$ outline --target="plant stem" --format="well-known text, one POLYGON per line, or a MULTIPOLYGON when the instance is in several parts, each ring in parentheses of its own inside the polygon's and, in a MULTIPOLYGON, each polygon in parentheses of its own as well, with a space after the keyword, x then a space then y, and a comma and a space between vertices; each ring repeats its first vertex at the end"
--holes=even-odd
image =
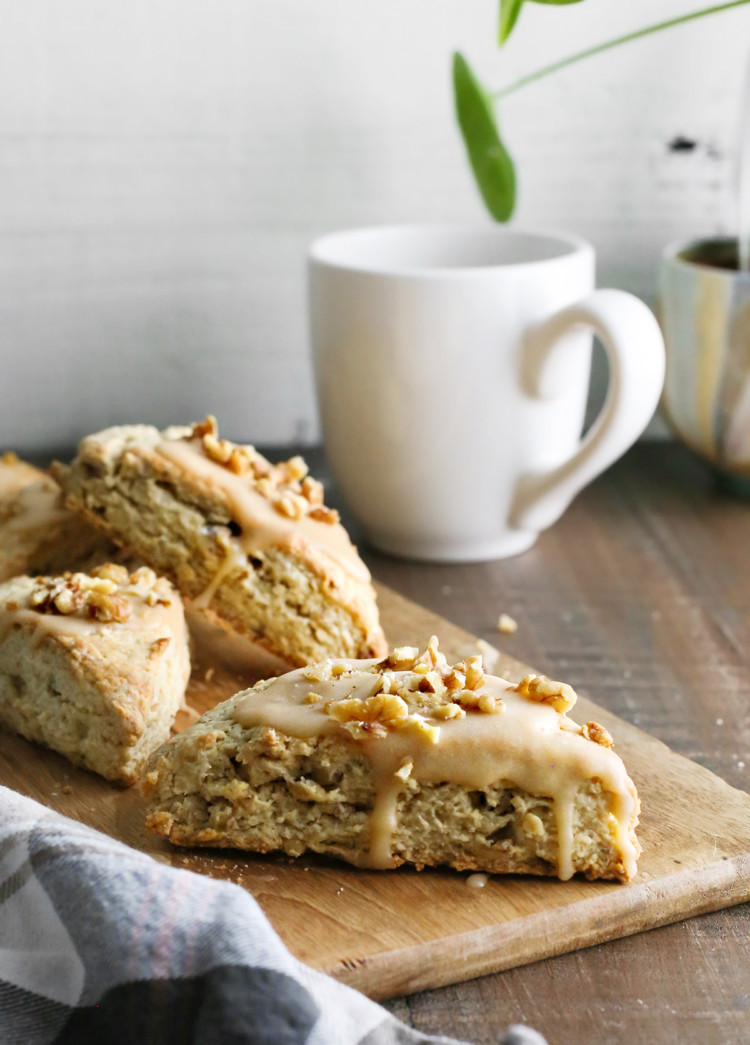
POLYGON ((684 23, 750 3, 750 0, 731 0, 731 1, 666 20, 640 29, 574 54, 542 68, 515 81, 491 95, 496 99, 500 99, 527 85, 580 61, 621 45, 684 23))

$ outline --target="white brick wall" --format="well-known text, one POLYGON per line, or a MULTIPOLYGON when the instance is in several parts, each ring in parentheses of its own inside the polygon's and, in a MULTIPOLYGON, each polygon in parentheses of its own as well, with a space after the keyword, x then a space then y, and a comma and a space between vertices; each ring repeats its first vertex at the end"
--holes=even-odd
MULTIPOLYGON (((494 47, 496 0, 127 0, 0 0, 0 445, 34 451, 72 442, 84 431, 120 420, 180 421, 210 409, 221 416, 228 434, 261 442, 317 437, 304 314, 304 252, 309 239, 328 229, 375 222, 483 219, 454 128, 449 83, 449 52, 461 47, 488 81, 499 84, 607 36, 702 5, 699 0, 591 0, 565 8, 528 4, 513 40, 501 55, 494 47)), ((732 228, 731 151, 750 33, 750 6, 596 58, 505 101, 502 123, 519 165, 522 193, 518 223, 565 227, 590 238, 599 249, 601 282, 631 289, 651 300, 659 249, 672 239, 732 228), (680 134, 698 143, 691 152, 671 152, 666 144, 680 134)))

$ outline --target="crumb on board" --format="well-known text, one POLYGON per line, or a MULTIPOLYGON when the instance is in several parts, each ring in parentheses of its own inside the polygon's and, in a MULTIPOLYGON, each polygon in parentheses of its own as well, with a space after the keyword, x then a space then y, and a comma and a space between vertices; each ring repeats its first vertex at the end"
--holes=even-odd
POLYGON ((517 631, 518 625, 516 620, 506 613, 502 613, 499 617, 496 626, 498 631, 504 634, 513 634, 517 631))

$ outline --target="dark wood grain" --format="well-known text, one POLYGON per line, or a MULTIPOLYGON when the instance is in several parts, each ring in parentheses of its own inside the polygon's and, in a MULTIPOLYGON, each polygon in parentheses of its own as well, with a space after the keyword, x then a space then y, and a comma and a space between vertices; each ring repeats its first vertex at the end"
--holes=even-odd
MULTIPOLYGON (((750 506, 718 491, 710 472, 678 445, 642 443, 584 493, 533 549, 518 558, 470 567, 408 564, 364 551, 377 579, 541 670, 570 681, 580 691, 741 789, 750 786, 750 506), (503 610, 519 621, 515 636, 499 636, 494 625, 503 610)), ((634 1042, 671 1043, 750 1042, 750 905, 745 905, 484 978, 390 1002, 391 1011, 420 1030, 457 1036, 484 1045, 493 1045, 509 1021, 529 1022, 555 1045, 634 1042)))

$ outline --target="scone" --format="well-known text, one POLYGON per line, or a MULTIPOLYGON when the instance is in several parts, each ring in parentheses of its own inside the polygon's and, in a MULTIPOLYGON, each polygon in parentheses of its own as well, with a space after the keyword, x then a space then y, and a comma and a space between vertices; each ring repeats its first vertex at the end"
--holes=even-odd
POLYGON ((382 655, 386 650, 370 576, 334 511, 324 506, 322 485, 307 475, 305 463, 298 457, 273 466, 251 446, 238 446, 219 438, 213 417, 191 428, 175 428, 162 432, 144 425, 111 428, 84 439, 70 468, 58 464, 52 471, 67 493, 67 503, 139 559, 173 582, 185 598, 292 666, 310 663, 331 655, 355 657, 382 655))
POLYGON ((148 755, 169 736, 171 725, 182 704, 190 670, 187 634, 180 597, 169 584, 146 567, 129 574, 124 567, 107 564, 87 575, 78 573, 54 577, 18 577, 0 585, 0 728, 15 731, 66 756, 70 760, 114 781, 130 784, 136 780, 148 755))
POLYGON ((99 531, 64 507, 61 490, 50 476, 21 460, 11 453, 0 455, 0 582, 21 574, 57 573, 66 570, 86 570, 89 566, 105 562, 114 555, 115 548, 99 531))
POLYGON ((565 880, 574 874, 625 881, 634 876, 640 848, 635 835, 639 806, 636 790, 605 729, 592 721, 581 727, 565 715, 576 699, 571 687, 532 675, 516 685, 484 673, 479 655, 449 667, 434 638, 422 653, 411 646, 394 650, 386 660, 331 660, 259 683, 206 713, 198 722, 154 752, 141 780, 148 807, 147 828, 177 844, 235 847, 263 853, 279 849, 295 857, 307 850, 334 855, 362 868, 391 868, 407 862, 417 865, 449 865, 457 869, 553 875, 565 880))

